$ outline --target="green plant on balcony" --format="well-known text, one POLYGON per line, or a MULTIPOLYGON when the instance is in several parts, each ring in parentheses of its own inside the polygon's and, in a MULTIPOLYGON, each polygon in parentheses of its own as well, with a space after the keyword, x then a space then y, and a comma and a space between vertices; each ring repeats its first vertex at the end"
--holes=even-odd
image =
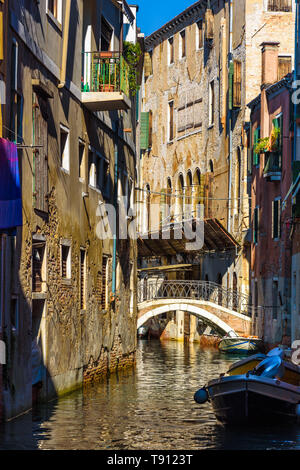
POLYGON ((139 87, 137 84, 137 67, 139 63, 142 53, 139 43, 135 44, 125 41, 124 40, 123 49, 123 55, 128 65, 129 69, 128 73, 129 89, 134 97, 139 87))
POLYGON ((259 139, 254 149, 254 151, 256 154, 260 154, 265 152, 268 151, 269 143, 269 137, 264 138, 260 139, 259 139))
POLYGON ((280 128, 273 128, 271 132, 270 137, 266 137, 258 140, 258 141, 253 151, 257 154, 268 152, 278 152, 280 148, 280 132, 281 134, 280 128))

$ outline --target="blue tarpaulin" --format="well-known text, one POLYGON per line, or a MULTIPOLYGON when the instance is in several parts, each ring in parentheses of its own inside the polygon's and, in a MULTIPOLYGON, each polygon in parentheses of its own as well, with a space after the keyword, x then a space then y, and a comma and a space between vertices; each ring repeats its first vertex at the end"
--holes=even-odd
POLYGON ((10 229, 22 225, 22 204, 19 167, 18 154, 16 144, 0 137, 0 230, 10 229))

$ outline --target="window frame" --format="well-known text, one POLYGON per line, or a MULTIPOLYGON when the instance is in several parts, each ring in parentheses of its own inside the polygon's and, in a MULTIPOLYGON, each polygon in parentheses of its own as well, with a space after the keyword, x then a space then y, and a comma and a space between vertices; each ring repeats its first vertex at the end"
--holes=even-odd
POLYGON ((273 241, 279 241, 281 237, 281 198, 280 196, 273 199, 272 204, 272 237, 273 241), (275 215, 275 208, 277 205, 277 228, 275 225, 275 220, 276 222, 275 215))
POLYGON ((70 172, 70 129, 64 125, 60 123, 60 144, 59 142, 60 148, 60 163, 61 169, 69 174, 70 172), (62 151, 62 141, 61 136, 62 138, 62 133, 67 135, 67 137, 64 145, 64 149, 62 151), (66 160, 67 165, 65 167, 64 162, 65 158, 67 161, 66 160), (66 156, 65 152, 67 152, 66 156))
POLYGON ((72 244, 71 240, 65 239, 61 239, 60 242, 60 273, 62 280, 63 281, 70 282, 72 278, 72 244), (67 248, 68 252, 66 262, 66 276, 64 276, 63 269, 63 248, 67 248))
POLYGON ((170 36, 172 37, 168 38, 168 64, 169 66, 174 64, 175 57, 174 50, 174 36, 170 36))
POLYGON ((56 8, 57 12, 56 15, 53 13, 49 7, 50 0, 47 0, 46 7, 46 12, 47 14, 54 23, 61 28, 62 26, 62 0, 53 0, 54 3, 56 3, 56 8))

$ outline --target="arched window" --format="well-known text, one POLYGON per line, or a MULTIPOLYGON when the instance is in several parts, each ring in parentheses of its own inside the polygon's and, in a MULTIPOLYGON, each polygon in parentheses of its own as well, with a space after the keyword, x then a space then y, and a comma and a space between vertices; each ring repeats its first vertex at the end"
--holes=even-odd
POLYGON ((214 171, 214 167, 213 162, 211 159, 209 162, 209 169, 212 174, 214 171))
POLYGON ((190 170, 189 170, 187 174, 186 185, 187 185, 186 190, 186 196, 185 201, 186 209, 186 217, 189 218, 193 215, 191 213, 192 211, 192 199, 193 201, 192 194, 193 187, 192 178, 192 174, 190 170))
POLYGON ((193 183, 193 205, 194 217, 199 217, 200 215, 199 205, 204 203, 203 202, 203 189, 201 186, 201 173, 199 168, 197 168, 194 174, 193 183))
POLYGON ((182 174, 180 174, 178 178, 177 204, 177 209, 178 207, 177 214, 178 216, 181 221, 183 217, 184 207, 184 179, 182 174))

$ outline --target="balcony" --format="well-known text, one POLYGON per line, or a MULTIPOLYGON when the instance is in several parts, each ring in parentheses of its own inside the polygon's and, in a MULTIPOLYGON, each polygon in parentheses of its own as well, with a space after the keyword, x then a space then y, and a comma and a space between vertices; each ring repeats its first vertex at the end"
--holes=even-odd
POLYGON ((281 155, 277 152, 266 152, 265 154, 265 158, 264 177, 269 179, 267 180, 271 181, 280 181, 281 177, 281 155))
POLYGON ((129 66, 123 57, 120 52, 103 51, 101 52, 84 52, 84 76, 82 79, 82 101, 89 110, 94 111, 102 111, 125 110, 130 109, 131 105, 129 97, 129 66))

